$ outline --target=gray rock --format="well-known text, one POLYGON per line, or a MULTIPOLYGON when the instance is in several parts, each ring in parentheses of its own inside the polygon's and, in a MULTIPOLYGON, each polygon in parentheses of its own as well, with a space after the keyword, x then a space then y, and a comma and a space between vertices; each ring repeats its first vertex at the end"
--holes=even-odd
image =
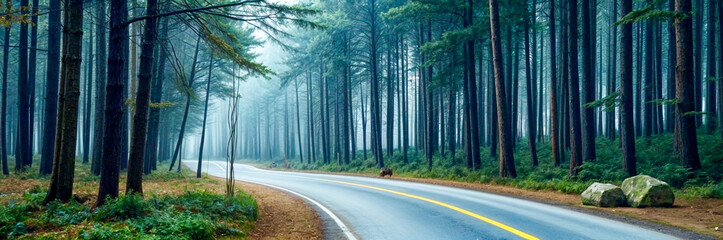
POLYGON ((582 198, 582 203, 585 205, 593 205, 601 207, 611 207, 626 206, 626 199, 624 194, 621 188, 617 186, 610 184, 605 184, 596 182, 592 184, 581 194, 582 198))
POLYGON ((675 197, 670 186, 665 182, 646 175, 639 175, 637 176, 631 177, 624 180, 621 187, 627 199, 628 204, 633 207, 672 207, 674 202, 675 197))

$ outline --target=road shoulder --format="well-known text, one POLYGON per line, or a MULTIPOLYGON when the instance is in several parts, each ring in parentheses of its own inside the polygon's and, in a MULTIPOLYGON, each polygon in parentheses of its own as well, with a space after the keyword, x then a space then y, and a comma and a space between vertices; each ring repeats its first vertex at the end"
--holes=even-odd
MULTIPOLYGON (((476 183, 459 182, 447 180, 401 177, 393 177, 394 180, 406 181, 440 185, 498 194, 528 200, 539 202, 627 223, 679 237, 683 239, 723 239, 723 199, 690 199, 682 198, 676 199, 674 208, 633 208, 629 207, 611 208, 603 208, 587 206, 582 206, 579 194, 569 194, 553 191, 541 191, 521 189, 508 186, 476 183)), ((378 176, 371 174, 315 171, 304 171, 293 169, 269 169, 265 166, 253 164, 257 167, 269 170, 276 170, 300 172, 328 174, 356 176, 378 178, 378 176)))

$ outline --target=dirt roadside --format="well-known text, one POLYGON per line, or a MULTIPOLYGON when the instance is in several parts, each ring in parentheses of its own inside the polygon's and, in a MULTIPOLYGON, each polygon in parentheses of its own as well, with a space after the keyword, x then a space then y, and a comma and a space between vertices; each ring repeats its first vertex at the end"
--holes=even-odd
MULTIPOLYGON (((630 207, 608 208, 603 208, 582 205, 580 195, 574 194, 567 194, 555 191, 540 191, 521 189, 507 186, 488 184, 459 182, 446 180, 402 177, 393 177, 393 179, 407 181, 434 184, 462 188, 479 191, 494 193, 546 203, 617 220, 637 224, 648 225, 647 228, 655 228, 657 224, 680 228, 707 235, 719 239, 723 239, 723 199, 695 199, 677 198, 673 208, 634 208, 630 207)), ((303 171, 292 169, 269 169, 265 166, 256 164, 255 166, 264 169, 329 174, 374 177, 379 176, 372 174, 313 171, 303 171)), ((683 233, 675 234, 675 229, 666 229, 676 235, 686 235, 683 233)))
POLYGON ((317 213, 301 199, 292 196, 282 191, 260 185, 243 182, 237 182, 237 186, 250 195, 255 198, 259 206, 260 217, 255 223, 255 228, 248 233, 249 239, 305 239, 323 239, 322 223, 317 213))

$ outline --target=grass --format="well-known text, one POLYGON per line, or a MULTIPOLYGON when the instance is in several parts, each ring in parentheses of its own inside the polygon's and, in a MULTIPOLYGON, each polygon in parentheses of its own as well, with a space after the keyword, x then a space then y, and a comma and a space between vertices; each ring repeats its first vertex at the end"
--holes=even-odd
MULTIPOLYGON (((598 138, 596 143, 597 157, 595 161, 583 163, 577 178, 569 178, 569 162, 564 158, 559 168, 552 165, 551 152, 549 143, 538 143, 538 152, 539 166, 532 167, 528 146, 525 139, 521 139, 515 149, 514 153, 518 177, 514 179, 498 177, 498 164, 495 157, 490 157, 490 149, 486 147, 481 148, 482 163, 479 170, 468 169, 464 160, 464 153, 459 149, 454 156, 436 154, 433 158, 433 166, 431 170, 427 169, 425 159, 421 151, 409 150, 409 163, 404 165, 400 151, 396 151, 393 156, 384 159, 386 167, 393 168, 395 176, 439 179, 466 182, 496 184, 534 190, 551 190, 565 193, 578 194, 582 192, 593 182, 602 182, 620 184, 626 176, 621 167, 619 144, 617 140, 598 138)), ((703 167, 700 171, 691 172, 681 166, 673 150, 673 136, 669 134, 636 139, 636 147, 637 167, 639 174, 649 175, 667 182, 672 186, 677 197, 692 198, 723 198, 723 185, 721 181, 723 173, 723 144, 718 135, 712 135, 700 132, 698 137, 700 154, 703 167)), ((335 158, 328 164, 324 164, 320 161, 310 164, 291 161, 289 167, 294 169, 373 174, 378 174, 378 168, 374 158, 364 159, 360 150, 356 159, 347 165, 338 165, 335 158)), ((569 157, 569 153, 563 153, 563 157, 569 157)))
MULTIPOLYGON (((207 176, 198 179, 188 170, 184 169, 179 173, 165 171, 163 166, 159 166, 159 170, 150 175, 144 176, 145 198, 135 195, 122 195, 115 199, 109 199, 104 206, 92 209, 98 189, 98 177, 89 173, 89 165, 77 163, 76 168, 74 194, 84 202, 71 201, 67 203, 53 202, 47 205, 42 206, 49 180, 49 176, 38 176, 36 163, 35 167, 0 178, 0 238, 41 239, 73 238, 88 239, 194 239, 245 238, 245 233, 252 228, 259 215, 257 203, 252 197, 242 192, 236 192, 235 197, 226 197, 224 184, 207 176)), ((121 173, 120 187, 125 185, 125 174, 121 173)))

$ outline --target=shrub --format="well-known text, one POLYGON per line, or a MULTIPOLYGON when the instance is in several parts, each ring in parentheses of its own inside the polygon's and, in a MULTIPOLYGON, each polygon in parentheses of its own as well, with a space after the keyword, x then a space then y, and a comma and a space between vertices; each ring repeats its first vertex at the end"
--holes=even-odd
POLYGON ((100 220, 122 220, 136 218, 151 210, 151 206, 149 202, 144 200, 142 197, 136 194, 126 195, 120 196, 114 199, 107 199, 105 204, 97 209, 94 215, 95 219, 100 220))
POLYGON ((92 212, 87 207, 74 201, 70 201, 69 203, 63 203, 56 201, 52 201, 54 202, 49 203, 46 208, 38 218, 38 222, 43 225, 49 225, 59 227, 76 224, 84 221, 90 218, 92 212))

